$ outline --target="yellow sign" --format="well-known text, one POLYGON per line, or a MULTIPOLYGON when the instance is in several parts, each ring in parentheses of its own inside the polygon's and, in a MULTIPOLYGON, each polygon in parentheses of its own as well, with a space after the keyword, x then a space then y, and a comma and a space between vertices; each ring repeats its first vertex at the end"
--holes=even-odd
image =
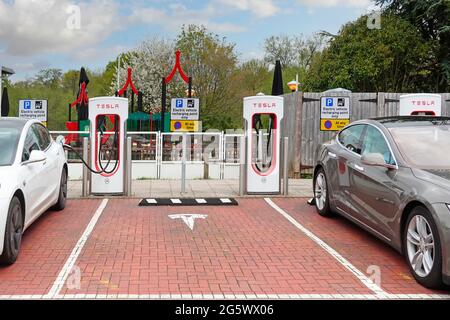
POLYGON ((342 129, 347 125, 351 122, 350 121, 349 119, 321 119, 321 131, 338 131, 342 129))
POLYGON ((200 121, 179 120, 178 120, 172 120, 171 123, 171 131, 174 132, 197 132, 199 131, 199 127, 200 121))

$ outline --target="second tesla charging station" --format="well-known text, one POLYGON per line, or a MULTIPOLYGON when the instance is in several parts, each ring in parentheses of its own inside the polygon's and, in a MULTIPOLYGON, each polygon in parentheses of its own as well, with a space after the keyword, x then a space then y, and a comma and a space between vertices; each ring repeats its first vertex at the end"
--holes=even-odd
POLYGON ((399 115, 403 116, 418 115, 441 116, 442 112, 441 106, 442 104, 442 97, 438 94, 434 94, 421 93, 417 94, 412 94, 404 95, 400 96, 399 115))
POLYGON ((280 127, 284 112, 284 98, 276 96, 263 96, 244 97, 244 108, 245 130, 247 143, 246 150, 246 192, 249 194, 279 194, 281 190, 280 157, 281 127, 280 127))
POLYGON ((128 118, 128 99, 117 97, 98 97, 89 99, 89 112, 91 139, 90 143, 91 147, 91 168, 100 173, 91 175, 91 193, 95 195, 116 194, 120 195, 125 193, 125 153, 126 121, 128 118))

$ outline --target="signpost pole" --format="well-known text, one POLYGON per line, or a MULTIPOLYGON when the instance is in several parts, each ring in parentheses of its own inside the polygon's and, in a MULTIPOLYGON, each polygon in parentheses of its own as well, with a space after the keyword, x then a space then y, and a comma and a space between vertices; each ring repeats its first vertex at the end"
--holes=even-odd
POLYGON ((186 192, 186 162, 187 142, 187 136, 186 132, 183 132, 182 139, 182 168, 181 190, 181 194, 185 194, 186 192))
POLYGON ((161 117, 161 121, 160 130, 161 132, 165 132, 165 121, 166 103, 166 83, 165 78, 162 78, 162 98, 161 117))

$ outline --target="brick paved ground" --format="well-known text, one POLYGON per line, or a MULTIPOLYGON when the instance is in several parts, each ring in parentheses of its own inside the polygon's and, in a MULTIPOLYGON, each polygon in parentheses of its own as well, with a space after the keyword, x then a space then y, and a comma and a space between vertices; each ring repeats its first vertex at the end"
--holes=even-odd
POLYGON ((285 294, 316 293, 371 293, 358 279, 309 239, 303 235, 277 213, 262 199, 241 199, 238 207, 178 207, 136 208, 137 200, 111 200, 76 264, 81 270, 82 275, 81 290, 68 290, 61 292, 73 294, 86 293, 108 294, 127 293, 134 294, 171 293, 190 294, 223 293, 285 294), (208 214, 207 220, 196 220, 193 232, 180 220, 172 220, 167 216, 175 213, 208 214))
POLYGON ((381 272, 381 285, 383 289, 389 293, 397 294, 408 293, 442 293, 435 290, 430 290, 419 285, 412 276, 402 255, 392 249, 386 244, 342 217, 324 218, 317 214, 314 207, 309 206, 304 199, 274 199, 274 202, 292 215, 295 219, 336 250, 360 270, 367 273, 368 275, 372 273, 373 267, 369 269, 370 266, 379 267, 381 272))
POLYGON ((30 228, 26 230, 23 239, 21 251, 17 261, 14 265, 6 267, 0 267, 0 295, 44 294, 48 292, 69 255, 72 249, 77 242, 87 225, 91 217, 99 205, 100 201, 96 200, 84 200, 80 201, 69 201, 65 210, 61 212, 54 212, 50 211, 41 216, 30 228))
MULTIPOLYGON (((320 294, 374 294, 358 278, 320 246, 309 238, 261 198, 240 198, 239 206, 219 207, 138 207, 138 199, 114 199, 110 200, 74 262, 80 272, 80 287, 76 289, 63 286, 59 294, 81 294, 138 295, 159 294, 163 299, 166 295, 187 294, 248 294, 252 295, 291 294, 297 295, 320 294), (180 219, 170 219, 169 214, 207 214, 207 219, 196 219, 193 231, 180 219)), ((0 267, 0 298, 10 295, 46 295, 55 283, 76 244, 92 219, 96 221, 94 213, 100 205, 101 200, 70 200, 64 213, 47 212, 25 233, 20 257, 15 265, 8 267, 0 267)), ((306 198, 275 198, 275 203, 335 250, 363 273, 370 277, 370 265, 381 269, 381 286, 387 293, 400 294, 411 294, 450 293, 429 290, 418 285, 412 278, 402 257, 383 243, 342 218, 323 218, 317 215, 314 208, 307 205, 306 198)), ((69 282, 74 285, 73 276, 69 282)))

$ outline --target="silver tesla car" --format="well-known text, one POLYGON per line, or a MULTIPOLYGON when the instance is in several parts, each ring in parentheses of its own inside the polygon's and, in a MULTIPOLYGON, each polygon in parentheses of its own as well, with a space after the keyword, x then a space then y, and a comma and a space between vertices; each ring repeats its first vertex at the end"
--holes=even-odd
POLYGON ((417 116, 413 117, 395 117, 356 121, 347 126, 330 141, 323 144, 318 148, 317 161, 314 172, 314 202, 319 215, 328 216, 337 213, 344 216, 389 244, 404 255, 411 271, 416 280, 426 287, 439 288, 445 284, 450 285, 450 117, 434 117, 417 116))

